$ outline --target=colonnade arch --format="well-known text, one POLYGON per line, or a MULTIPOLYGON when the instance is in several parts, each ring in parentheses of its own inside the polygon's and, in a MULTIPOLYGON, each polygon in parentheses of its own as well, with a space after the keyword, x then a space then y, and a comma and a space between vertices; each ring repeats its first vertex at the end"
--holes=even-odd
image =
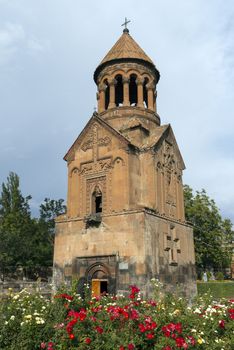
POLYGON ((155 82, 146 75, 142 75, 132 70, 127 74, 119 71, 111 75, 106 76, 100 81, 98 85, 99 95, 99 113, 109 109, 117 107, 126 106, 134 106, 151 109, 151 110, 155 111, 156 107, 155 98, 156 98, 155 89, 155 82))

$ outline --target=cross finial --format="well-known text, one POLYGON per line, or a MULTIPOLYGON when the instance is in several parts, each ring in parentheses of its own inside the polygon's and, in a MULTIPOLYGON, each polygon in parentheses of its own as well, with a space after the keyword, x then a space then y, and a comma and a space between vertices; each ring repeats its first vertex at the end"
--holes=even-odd
POLYGON ((125 16, 125 22, 120 26, 125 26, 124 30, 122 31, 125 33, 129 33, 129 31, 127 27, 127 24, 131 22, 132 21, 128 20, 125 16))
POLYGON ((94 107, 93 112, 93 116, 97 115, 97 109, 98 108, 94 107))

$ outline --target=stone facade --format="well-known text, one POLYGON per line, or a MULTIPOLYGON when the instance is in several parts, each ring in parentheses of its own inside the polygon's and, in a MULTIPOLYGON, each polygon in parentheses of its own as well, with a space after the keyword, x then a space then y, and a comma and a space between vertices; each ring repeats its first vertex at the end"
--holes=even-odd
POLYGON ((65 281, 69 282, 74 278, 79 278, 79 289, 82 293, 83 283, 90 283, 95 293, 107 292, 112 293, 128 291, 128 285, 137 284, 147 296, 151 293, 150 279, 155 277, 165 284, 168 290, 173 290, 177 284, 182 285, 183 292, 190 297, 196 293, 193 230, 185 221, 182 176, 185 166, 170 125, 160 125, 160 118, 156 110, 156 88, 159 78, 159 72, 152 62, 125 29, 123 34, 95 71, 94 78, 98 88, 97 98, 99 112, 95 112, 64 158, 68 165, 68 186, 67 213, 58 217, 56 221, 56 231, 54 255, 54 280, 57 285, 65 281))

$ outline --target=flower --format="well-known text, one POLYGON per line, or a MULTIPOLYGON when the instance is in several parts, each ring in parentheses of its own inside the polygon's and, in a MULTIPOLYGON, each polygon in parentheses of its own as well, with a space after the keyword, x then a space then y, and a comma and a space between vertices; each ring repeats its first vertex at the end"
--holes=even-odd
POLYGON ((197 341, 197 343, 201 345, 201 344, 205 342, 204 339, 199 337, 197 341))
POLYGON ((139 315, 137 310, 133 309, 131 309, 130 313, 130 317, 132 320, 140 318, 139 317, 139 315))
POLYGON ((61 298, 65 299, 69 301, 72 301, 74 298, 71 296, 65 293, 62 294, 53 296, 55 297, 53 298, 61 298))
POLYGON ((219 323, 219 327, 222 329, 226 328, 225 327, 225 321, 224 320, 220 320, 219 323))
POLYGON ((101 334, 103 333, 103 328, 99 327, 101 326, 96 326, 95 328, 98 333, 101 334))
POLYGON ((140 292, 140 289, 134 285, 132 285, 131 287, 130 285, 131 291, 131 292, 129 296, 130 299, 134 299, 136 296, 136 294, 140 292))
POLYGON ((69 333, 69 337, 72 341, 75 337, 73 333, 72 332, 70 335, 69 333))
POLYGON ((234 319, 234 309, 228 309, 229 317, 232 319, 234 319))
POLYGON ((86 345, 87 344, 90 344, 91 342, 91 340, 88 336, 85 340, 86 345))
POLYGON ((187 349, 188 347, 188 345, 185 341, 183 337, 178 337, 175 339, 177 347, 180 348, 187 349))
POLYGON ((153 339, 154 338, 154 334, 153 333, 149 333, 145 336, 149 339, 153 339))
POLYGON ((166 337, 170 337, 174 338, 174 333, 177 332, 179 334, 183 333, 182 332, 182 327, 181 323, 175 323, 177 324, 171 323, 169 324, 168 324, 162 327, 162 330, 165 336, 166 337))
POLYGON ((26 315, 23 317, 27 320, 31 320, 32 319, 32 315, 26 315))
POLYGON ((132 350, 135 349, 135 345, 133 343, 129 343, 128 346, 128 350, 132 350))
POLYGON ((40 345, 41 350, 42 349, 46 349, 46 343, 44 342, 43 341, 40 345))
POLYGON ((193 347, 196 343, 195 338, 194 340, 193 336, 188 336, 187 338, 188 338, 189 342, 193 347))

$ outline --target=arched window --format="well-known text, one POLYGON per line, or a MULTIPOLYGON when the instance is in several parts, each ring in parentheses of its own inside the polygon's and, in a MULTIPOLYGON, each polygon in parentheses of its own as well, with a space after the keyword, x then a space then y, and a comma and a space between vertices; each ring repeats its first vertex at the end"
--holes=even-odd
POLYGON ((107 79, 105 79, 104 84, 107 86, 105 92, 105 109, 107 110, 109 105, 110 97, 110 91, 109 84, 107 79))
POLYGON ((92 214, 101 213, 102 211, 102 193, 99 187, 97 186, 95 186, 94 191, 92 195, 92 214))
POLYGON ((123 104, 123 86, 122 77, 121 75, 118 75, 114 78, 116 79, 115 92, 115 102, 116 106, 119 106, 123 104))
POLYGON ((137 87, 136 80, 137 76, 134 74, 133 73, 130 77, 129 90, 129 95, 130 105, 132 106, 136 106, 138 101, 137 94, 137 87))
POLYGON ((149 80, 147 77, 144 79, 143 88, 143 101, 146 108, 148 108, 148 95, 146 85, 148 84, 149 80))

